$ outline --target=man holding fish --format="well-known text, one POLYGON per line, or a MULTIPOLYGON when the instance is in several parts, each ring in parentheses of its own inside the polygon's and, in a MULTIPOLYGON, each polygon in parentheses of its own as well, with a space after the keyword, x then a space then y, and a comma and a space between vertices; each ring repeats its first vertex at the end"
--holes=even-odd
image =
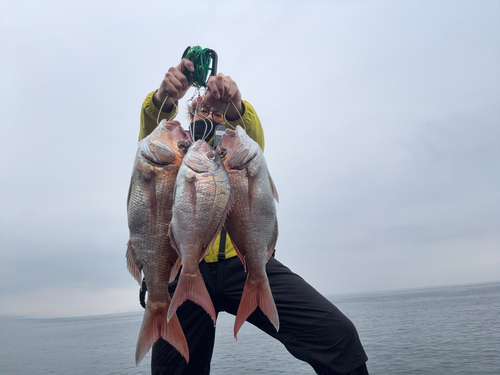
POLYGON ((148 291, 148 301, 136 353, 136 363, 140 362, 153 343, 151 374, 200 375, 209 374, 215 336, 215 323, 218 312, 225 311, 236 316, 234 336, 246 320, 281 342, 293 356, 310 364, 317 374, 369 374, 365 364, 367 358, 353 323, 316 290, 273 257, 278 232, 274 201, 279 198, 263 157, 264 135, 260 120, 251 104, 243 100, 236 82, 222 73, 209 78, 205 95, 194 99, 189 107, 190 131, 193 139, 188 139, 179 133, 180 124, 173 120, 178 111, 177 104, 191 86, 183 71, 193 72, 195 68, 191 60, 183 59, 178 65, 168 70, 159 88, 146 97, 141 110, 140 144, 129 195, 129 224, 131 235, 127 252, 127 263, 130 271, 139 282, 144 272, 148 291), (218 146, 213 144, 215 125, 223 124, 227 129, 218 146), (158 199, 162 194, 169 197, 169 214, 160 215, 158 199), (177 174, 175 186, 170 182, 168 190, 156 180, 161 176, 171 176, 172 170, 177 174), (155 253, 164 254, 169 266, 153 268, 155 253), (150 218, 158 227, 153 228, 142 216, 150 218), (162 298, 158 291, 164 291, 167 286, 170 293, 162 298), (154 274, 167 272, 161 278, 154 274), (160 155, 159 148, 169 156, 160 155), (158 119, 166 120, 157 125, 158 119))

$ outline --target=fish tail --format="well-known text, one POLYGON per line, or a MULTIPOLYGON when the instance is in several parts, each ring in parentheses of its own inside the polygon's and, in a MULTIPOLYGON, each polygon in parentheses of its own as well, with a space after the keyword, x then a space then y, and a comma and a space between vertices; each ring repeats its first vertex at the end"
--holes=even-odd
POLYGON ((236 316, 234 328, 234 337, 237 338, 237 334, 239 330, 248 317, 249 317, 258 306, 265 315, 266 315, 278 332, 279 328, 279 318, 277 310, 267 278, 259 282, 248 279, 245 284, 236 316))
POLYGON ((158 309, 152 308, 147 304, 137 343, 136 352, 136 365, 137 367, 152 346, 160 337, 169 343, 185 358, 186 362, 189 362, 189 350, 187 342, 179 321, 175 314, 168 322, 167 319, 167 308, 163 307, 158 309))
POLYGON ((216 319, 215 310, 210 296, 200 273, 192 274, 181 272, 178 283, 169 308, 167 318, 170 320, 175 313, 178 307, 186 300, 190 300, 199 305, 209 314, 215 325, 216 319))

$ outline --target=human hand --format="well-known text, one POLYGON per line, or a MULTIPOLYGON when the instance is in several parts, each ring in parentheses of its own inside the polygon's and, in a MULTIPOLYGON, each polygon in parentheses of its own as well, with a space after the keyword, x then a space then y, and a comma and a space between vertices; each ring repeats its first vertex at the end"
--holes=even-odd
POLYGON ((183 58, 178 66, 170 68, 166 74, 158 90, 153 96, 153 101, 156 107, 160 108, 167 96, 170 100, 163 109, 169 111, 171 111, 172 105, 184 96, 191 86, 183 72, 187 70, 191 72, 195 71, 194 65, 190 60, 183 58))
POLYGON ((235 81, 229 76, 224 76, 221 72, 218 75, 210 77, 207 84, 207 89, 204 100, 204 104, 224 113, 229 120, 237 120, 243 113, 243 106, 241 100, 241 94, 235 81), (234 105, 229 102, 233 101, 234 105))

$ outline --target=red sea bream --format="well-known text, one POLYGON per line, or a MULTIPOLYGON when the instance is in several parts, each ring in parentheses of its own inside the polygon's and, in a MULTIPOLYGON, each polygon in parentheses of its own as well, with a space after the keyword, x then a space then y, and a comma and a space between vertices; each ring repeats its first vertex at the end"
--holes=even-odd
POLYGON ((267 262, 274 250, 278 235, 278 226, 275 203, 278 199, 278 195, 270 174, 262 151, 259 145, 247 135, 241 127, 237 126, 236 130, 227 129, 221 140, 217 150, 222 159, 228 174, 231 186, 231 193, 234 204, 225 222, 225 226, 238 255, 247 271, 247 278, 235 320, 234 333, 235 338, 241 326, 252 312, 259 307, 268 318, 277 330, 279 330, 279 317, 271 291, 265 268, 267 262))
POLYGON ((180 266, 180 259, 176 251, 171 245, 168 232, 172 214, 173 195, 175 183, 179 168, 191 142, 177 121, 168 122, 162 121, 154 131, 140 142, 133 170, 127 204, 130 237, 126 254, 128 270, 141 286, 143 272, 148 293, 144 316, 137 343, 136 354, 137 366, 154 343, 161 337, 175 347, 185 359, 189 362, 189 352, 185 336, 176 315, 172 315, 167 321, 167 314, 171 301, 167 285, 175 278, 180 266))

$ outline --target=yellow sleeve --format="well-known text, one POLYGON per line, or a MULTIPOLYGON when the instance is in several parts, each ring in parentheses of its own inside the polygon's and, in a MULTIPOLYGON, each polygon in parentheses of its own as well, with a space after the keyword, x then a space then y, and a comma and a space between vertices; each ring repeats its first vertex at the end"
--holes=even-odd
MULTIPOLYGON (((155 129, 157 125, 157 121, 159 110, 154 104, 152 99, 154 94, 157 90, 156 90, 148 94, 142 105, 141 111, 140 128, 139 137, 139 141, 147 136, 155 129)), ((171 112, 162 112, 160 116, 159 121, 165 119, 168 121, 174 119, 177 114, 178 110, 178 106, 174 105, 171 112)))
POLYGON ((260 145, 262 150, 264 150, 265 143, 264 138, 264 134, 262 126, 259 118, 254 108, 251 104, 246 101, 242 100, 244 111, 243 115, 240 119, 233 121, 229 121, 225 124, 226 128, 230 128, 234 129, 238 125, 242 126, 246 131, 249 136, 260 145))

